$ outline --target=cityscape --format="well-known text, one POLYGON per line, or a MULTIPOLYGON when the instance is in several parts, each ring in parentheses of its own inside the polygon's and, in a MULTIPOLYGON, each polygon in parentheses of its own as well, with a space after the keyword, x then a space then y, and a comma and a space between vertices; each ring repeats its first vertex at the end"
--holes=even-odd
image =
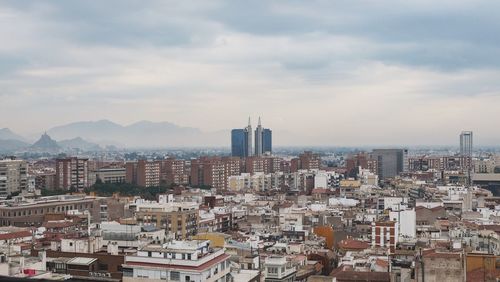
POLYGON ((498 54, 500 43, 493 35, 498 27, 497 3, 460 1, 437 3, 410 0, 400 4, 388 1, 305 1, 64 1, 0 1, 0 101, 0 281, 219 282, 500 282, 500 95, 498 54))

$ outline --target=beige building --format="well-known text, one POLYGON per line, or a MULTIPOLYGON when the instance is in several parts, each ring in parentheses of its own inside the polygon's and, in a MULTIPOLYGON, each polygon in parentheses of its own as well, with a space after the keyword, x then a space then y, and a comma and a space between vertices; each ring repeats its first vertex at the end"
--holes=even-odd
POLYGON ((93 184, 98 180, 102 182, 103 183, 125 183, 126 179, 126 170, 123 166, 123 168, 101 168, 91 173, 92 177, 89 177, 89 182, 92 178, 91 184, 93 184))
POLYGON ((53 196, 14 202, 4 203, 0 206, 0 226, 11 226, 26 227, 33 226, 38 227, 43 223, 44 217, 48 214, 60 213, 63 214, 77 210, 81 212, 89 211, 93 220, 99 220, 99 206, 98 201, 94 198, 90 197, 67 195, 61 195, 59 196, 53 196))
POLYGON ((199 218, 199 208, 197 203, 172 203, 143 202, 136 204, 135 218, 138 224, 143 225, 153 224, 158 228, 164 229, 169 233, 176 238, 181 239, 185 239, 197 233, 199 218))
POLYGON ((0 161, 0 198, 6 198, 14 193, 18 193, 27 188, 27 164, 24 160, 10 159, 4 159, 0 161))

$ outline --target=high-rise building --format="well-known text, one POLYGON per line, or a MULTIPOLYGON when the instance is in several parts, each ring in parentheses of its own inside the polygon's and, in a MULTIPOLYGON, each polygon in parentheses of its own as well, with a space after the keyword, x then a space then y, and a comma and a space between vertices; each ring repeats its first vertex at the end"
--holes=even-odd
POLYGON ((189 175, 187 169, 186 161, 181 159, 169 158, 160 161, 160 175, 161 181, 168 185, 175 184, 180 184, 184 185, 189 183, 189 175))
POLYGON ((246 157, 247 152, 246 147, 247 138, 245 129, 233 129, 231 132, 231 148, 232 156, 239 157, 246 157))
POLYGON ((263 153, 263 141, 262 137, 263 133, 263 129, 261 124, 261 120, 259 116, 258 125, 255 130, 255 155, 257 156, 261 156, 263 153))
POLYGON ((88 176, 88 158, 83 158, 71 157, 69 158, 61 158, 56 160, 56 171, 55 182, 56 188, 61 190, 78 189, 83 189, 89 187, 88 176))
POLYGON ((265 153, 272 153, 272 131, 268 129, 262 127, 260 116, 259 118, 258 125, 255 130, 255 136, 253 141, 252 136, 252 130, 251 121, 249 117, 247 128, 241 129, 233 129, 231 132, 231 151, 233 157, 247 158, 253 155, 257 156, 261 156, 265 153), (252 144, 254 141, 255 148, 256 149, 252 150, 252 144))
POLYGON ((272 130, 270 129, 263 129, 262 135, 263 153, 272 153, 272 130))
POLYGON ((250 117, 249 117, 248 121, 248 125, 245 129, 246 137, 246 141, 245 145, 246 155, 245 157, 251 156, 252 154, 252 129, 250 117))
POLYGON ((129 162, 125 164, 126 170, 126 182, 129 183, 136 184, 142 187, 156 187, 160 186, 160 162, 156 161, 140 160, 136 162, 129 162))
POLYGON ((218 189, 227 189, 228 185, 228 177, 241 174, 241 161, 239 158, 231 157, 201 157, 191 161, 191 185, 196 186, 207 186, 218 189))
POLYGON ((0 160, 0 198, 4 198, 15 193, 21 192, 23 190, 27 189, 27 163, 23 160, 18 160, 13 158, 6 159, 0 160))
POLYGON ((250 117, 246 128, 242 129, 233 129, 231 133, 231 146, 232 156, 244 158, 252 155, 252 129, 250 121, 250 117))
POLYGON ((261 123, 261 119, 259 116, 258 125, 255 131, 255 154, 256 156, 260 156, 264 154, 265 153, 272 153, 272 131, 269 129, 263 128, 261 123))
POLYGON ((462 131, 460 135, 460 152, 461 156, 465 156, 470 157, 472 156, 473 144, 473 132, 471 131, 462 131))
POLYGON ((291 160, 290 168, 291 172, 296 172, 299 170, 309 170, 320 169, 321 163, 321 159, 319 155, 319 154, 312 153, 311 151, 305 151, 304 153, 300 154, 298 158, 295 158, 291 160))
POLYGON ((408 166, 407 163, 408 149, 374 149, 372 153, 371 158, 377 160, 378 168, 378 173, 379 179, 392 178, 398 175, 399 173, 407 171, 408 166))

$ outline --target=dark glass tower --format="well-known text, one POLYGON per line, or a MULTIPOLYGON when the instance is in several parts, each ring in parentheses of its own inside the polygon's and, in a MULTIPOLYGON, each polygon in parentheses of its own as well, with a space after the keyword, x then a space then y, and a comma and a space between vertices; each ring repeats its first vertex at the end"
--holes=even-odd
POLYGON ((232 156, 242 157, 246 157, 247 152, 246 148, 247 138, 246 134, 245 129, 233 129, 231 133, 231 146, 232 156))
POLYGON ((260 116, 259 118, 258 125, 256 129, 255 130, 255 155, 257 156, 261 156, 266 153, 272 153, 272 132, 270 129, 264 128, 262 126, 260 116))
POLYGON ((268 129, 263 129, 262 134, 262 139, 263 153, 268 153, 266 152, 272 153, 272 130, 268 129))
POLYGON ((250 117, 246 128, 242 129, 233 129, 231 132, 231 148, 232 156, 244 158, 252 155, 252 130, 250 121, 250 117))

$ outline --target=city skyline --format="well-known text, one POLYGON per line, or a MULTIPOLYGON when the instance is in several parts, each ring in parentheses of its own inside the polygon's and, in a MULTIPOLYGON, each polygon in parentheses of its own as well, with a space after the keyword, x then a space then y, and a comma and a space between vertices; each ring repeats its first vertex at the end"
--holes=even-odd
MULTIPOLYGON (((19 140, 29 144, 39 140, 41 135, 47 135, 56 141, 68 142, 73 140, 89 141, 101 145, 116 145, 120 147, 140 147, 144 148, 173 147, 222 147, 231 146, 230 136, 233 130, 227 129, 209 132, 196 128, 180 126, 169 122, 138 121, 127 125, 122 125, 109 120, 98 120, 96 121, 81 121, 53 127, 47 130, 25 134, 20 134, 10 128, 0 128, 0 140, 19 140), (151 139, 145 139, 141 136, 132 136, 138 132, 148 131, 159 138, 156 143, 150 143, 151 139), (195 137, 204 139, 205 144, 197 143, 186 143, 186 138, 195 137), (117 140, 122 140, 126 135, 128 140, 133 139, 132 143, 124 143, 117 140), (179 143, 162 143, 163 138, 179 143), (123 131, 116 136, 116 129, 123 131), (157 132, 163 128, 166 132, 157 132)), ((286 131, 278 131, 276 143, 272 137, 271 144, 281 147, 307 146, 318 147, 379 147, 383 148, 392 147, 420 147, 456 147, 461 148, 460 142, 442 143, 385 143, 377 143, 369 141, 348 144, 336 143, 295 142, 299 135, 286 131), (286 141, 282 140, 293 140, 293 142, 286 141)), ((251 155, 255 154, 255 133, 249 122, 251 134, 248 138, 252 139, 251 155)), ((479 147, 498 147, 497 143, 490 144, 475 140, 474 144, 479 147)), ((263 128, 265 135, 270 136, 272 132, 267 133, 268 128, 263 128)), ((368 140, 368 136, 363 136, 363 140, 368 140)), ((460 132, 473 132, 463 130, 460 132)))
MULTIPOLYGON (((0 33, 5 40, 0 48, 1 126, 22 134, 39 132, 50 127, 77 121, 108 119, 121 124, 130 124, 140 120, 165 121, 210 132, 238 127, 239 121, 249 116, 264 116, 269 127, 294 134, 294 142, 301 145, 422 144, 456 144, 456 133, 466 129, 475 131, 478 145, 495 145, 500 141, 500 132, 491 129, 497 127, 497 107, 500 103, 498 56, 498 42, 493 36, 499 21, 492 11, 500 4, 481 1, 454 1, 438 3, 422 1, 363 3, 321 2, 294 3, 254 1, 247 3, 217 1, 209 3, 176 2, 126 3, 104 3, 35 1, 31 2, 3 1, 0 7, 0 33)), ((292 145, 277 139, 277 144, 292 145)))
POLYGON ((500 97, 500 40, 498 36, 500 2, 481 0, 331 1, 131 0, 24 0, 0 0, 0 239, 0 281, 217 282, 407 282, 500 281, 500 132, 498 128, 500 97))
POLYGON ((242 158, 247 157, 255 156, 272 155, 272 130, 268 128, 265 128, 262 126, 261 117, 259 117, 257 126, 254 132, 252 132, 251 116, 248 119, 248 125, 244 128, 237 128, 231 130, 231 155, 242 158))

